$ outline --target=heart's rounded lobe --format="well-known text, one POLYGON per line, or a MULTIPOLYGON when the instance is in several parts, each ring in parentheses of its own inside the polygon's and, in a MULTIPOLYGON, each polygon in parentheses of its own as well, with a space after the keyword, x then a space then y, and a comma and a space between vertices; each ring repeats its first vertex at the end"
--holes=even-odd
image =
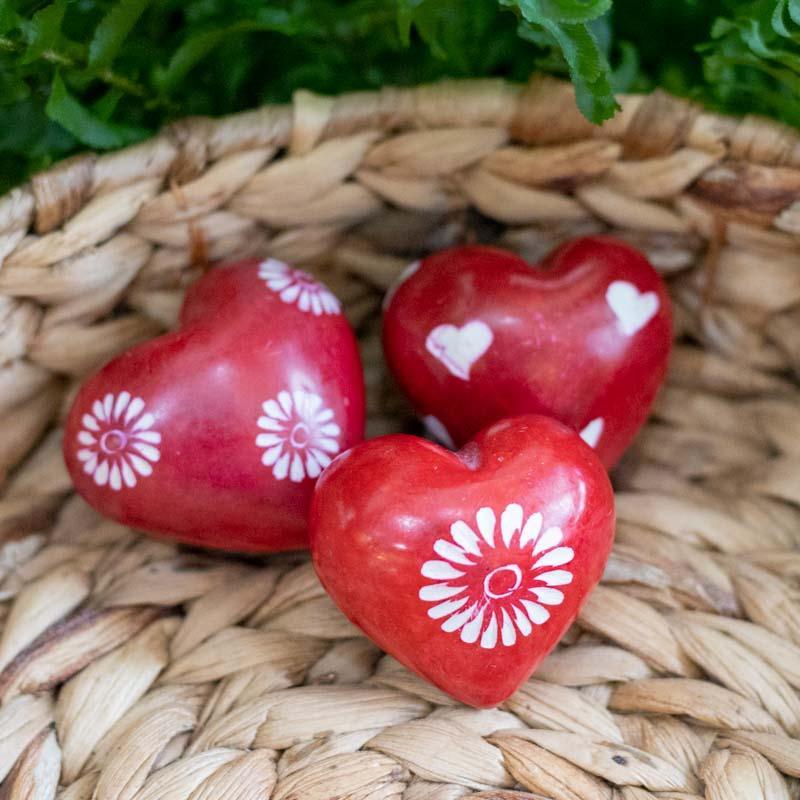
POLYGON ((672 339, 670 302, 663 281, 640 252, 609 237, 585 237, 560 247, 539 267, 532 267, 513 253, 478 245, 451 249, 427 258, 391 292, 384 314, 384 350, 392 371, 420 414, 430 426, 460 445, 489 423, 518 413, 540 413, 555 417, 582 434, 608 467, 618 460, 644 422, 665 375, 672 339))
POLYGON ((261 264, 251 261, 215 268, 189 290, 182 313, 182 328, 127 351, 86 381, 74 401, 65 427, 64 456, 77 490, 101 513, 125 524, 193 544, 239 551, 285 550, 307 546, 307 512, 315 479, 335 455, 362 440, 364 420, 363 378, 355 339, 332 294, 308 276, 272 260, 261 264))
POLYGON ((393 435, 362 443, 336 459, 318 482, 311 506, 310 533, 313 562, 321 581, 343 612, 384 650, 458 700, 479 707, 495 706, 514 692, 563 635, 601 575, 611 548, 614 528, 614 497, 605 469, 593 451, 574 432, 554 420, 537 416, 524 416, 495 423, 456 454, 415 436, 393 435))

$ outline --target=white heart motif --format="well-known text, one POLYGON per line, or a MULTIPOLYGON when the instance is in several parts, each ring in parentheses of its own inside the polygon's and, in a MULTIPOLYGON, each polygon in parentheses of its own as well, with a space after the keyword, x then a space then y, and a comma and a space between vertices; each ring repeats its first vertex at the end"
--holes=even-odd
POLYGON ((616 317, 621 331, 625 336, 632 336, 645 326, 656 314, 659 309, 659 299, 656 293, 651 291, 642 293, 632 284, 626 281, 614 281, 609 285, 605 295, 606 301, 612 311, 616 317))
POLYGON ((591 448, 596 448, 604 428, 604 421, 601 416, 590 421, 580 432, 580 436, 591 448))
POLYGON ((447 368, 450 373, 463 380, 469 380, 471 367, 489 348, 493 340, 493 333, 487 324, 479 320, 472 320, 459 328, 450 324, 438 325, 428 335, 426 341, 426 349, 447 368))

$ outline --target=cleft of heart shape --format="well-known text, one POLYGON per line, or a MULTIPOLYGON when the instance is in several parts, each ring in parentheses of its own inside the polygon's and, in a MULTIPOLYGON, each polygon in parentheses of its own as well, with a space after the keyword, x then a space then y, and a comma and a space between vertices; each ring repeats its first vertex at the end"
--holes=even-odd
POLYGON ((486 246, 465 246, 434 254, 403 275, 391 291, 384 312, 383 342, 388 365, 420 415, 441 441, 463 443, 489 423, 517 414, 538 413, 555 417, 581 434, 608 467, 616 463, 645 421, 666 372, 672 337, 670 301, 662 279, 639 251, 611 237, 583 237, 559 247, 538 266, 532 266, 513 253, 486 246))
POLYGON ((529 676, 574 621, 581 606, 601 576, 612 545, 614 526, 614 499, 607 473, 599 459, 574 431, 549 418, 529 415, 496 422, 456 453, 417 437, 394 434, 362 443, 336 459, 319 479, 311 506, 310 535, 313 562, 321 581, 345 615, 385 651, 456 699, 479 708, 497 705, 511 695, 529 676))
POLYGON ((315 481, 334 456, 362 439, 364 420, 364 386, 356 340, 333 293, 309 275, 273 259, 260 263, 252 260, 216 267, 190 288, 181 312, 181 328, 123 353, 82 384, 65 424, 63 451, 76 490, 98 511, 127 525, 197 545, 240 551, 266 551, 295 549, 307 546, 307 513, 315 481))

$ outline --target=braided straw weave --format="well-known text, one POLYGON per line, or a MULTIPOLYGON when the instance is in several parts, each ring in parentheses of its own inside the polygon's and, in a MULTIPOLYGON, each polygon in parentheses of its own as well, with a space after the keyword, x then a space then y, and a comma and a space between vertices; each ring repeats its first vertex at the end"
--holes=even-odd
POLYGON ((249 800, 451 800, 455 798, 587 800, 785 800, 800 795, 800 136, 766 120, 724 118, 662 94, 623 97, 621 113, 602 128, 591 127, 576 111, 569 85, 537 78, 525 88, 483 80, 324 98, 300 91, 291 106, 270 107, 220 120, 192 119, 117 154, 71 158, 0 200, 0 792, 2 800, 249 800), (360 637, 324 594, 303 554, 248 561, 188 551, 103 521, 73 494, 60 455, 58 423, 80 377, 123 349, 174 324, 183 291, 208 259, 271 255, 315 270, 338 293, 361 339, 369 399, 369 435, 419 428, 383 369, 379 336, 381 295, 404 265, 421 253, 464 241, 490 241, 536 259, 565 237, 607 229, 641 247, 669 280, 676 307, 677 341, 669 379, 650 423, 617 472, 618 540, 603 581, 560 647, 522 689, 498 710, 476 711, 456 705, 360 637))

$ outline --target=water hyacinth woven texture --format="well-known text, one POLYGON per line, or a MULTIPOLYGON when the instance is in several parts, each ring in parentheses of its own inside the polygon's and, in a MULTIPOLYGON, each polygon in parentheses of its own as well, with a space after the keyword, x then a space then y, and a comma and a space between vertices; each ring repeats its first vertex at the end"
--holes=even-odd
MULTIPOLYGON (((787 800, 800 796, 800 143, 796 132, 762 120, 725 118, 663 95, 627 96, 616 119, 594 129, 576 111, 569 85, 534 79, 526 88, 490 80, 327 98, 299 93, 291 107, 269 107, 225 119, 185 121, 134 149, 66 161, 0 200, 0 797, 45 800, 194 800, 216 798, 443 800, 458 798, 586 800, 787 800), (203 554, 146 538, 98 517, 71 490, 60 455, 59 422, 80 377, 124 348, 174 326, 182 295, 204 258, 268 257, 309 270, 330 285, 359 334, 369 390, 369 434, 421 430, 385 373, 379 338, 381 296, 403 269, 430 250, 469 240, 512 248, 533 262, 566 237, 608 230, 640 247, 668 280, 675 305, 677 340, 669 377, 651 421, 616 472, 618 538, 603 581, 566 638, 530 681, 499 709, 479 712, 459 706, 379 652, 331 605, 303 554, 252 560, 203 554)), ((145 480, 141 472, 119 466, 119 480, 145 480)), ((274 269, 265 279, 286 288, 274 269)), ((86 424, 93 437, 103 420, 86 424)))

